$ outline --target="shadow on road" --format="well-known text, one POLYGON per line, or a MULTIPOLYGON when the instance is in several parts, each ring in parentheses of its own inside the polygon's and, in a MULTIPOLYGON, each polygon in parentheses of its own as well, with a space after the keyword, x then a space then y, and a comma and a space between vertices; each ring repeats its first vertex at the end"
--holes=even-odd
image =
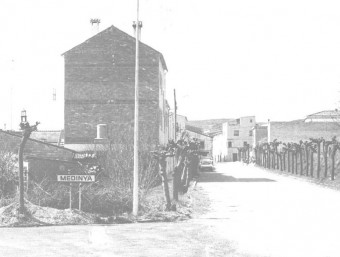
POLYGON ((200 175, 199 180, 197 181, 202 182, 275 182, 277 181, 266 178, 236 178, 232 176, 228 176, 221 173, 211 172, 201 172, 200 175))

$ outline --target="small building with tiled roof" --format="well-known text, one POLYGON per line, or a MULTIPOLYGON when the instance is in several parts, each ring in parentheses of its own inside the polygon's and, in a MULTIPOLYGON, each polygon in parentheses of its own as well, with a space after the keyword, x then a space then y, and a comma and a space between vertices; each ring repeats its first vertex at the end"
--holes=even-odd
POLYGON ((305 119, 304 121, 307 122, 340 122, 340 112, 336 109, 334 110, 329 110, 323 111, 308 115, 305 119))
POLYGON ((201 128, 198 128, 187 124, 186 126, 186 130, 188 134, 189 134, 191 138, 195 138, 201 141, 201 149, 207 151, 209 156, 212 156, 212 149, 213 141, 213 137, 208 134, 205 134, 202 130, 201 128))
MULTIPOLYGON (((55 180, 57 179, 56 175, 65 173, 69 169, 75 172, 81 168, 79 162, 76 158, 77 152, 67 148, 39 140, 33 137, 28 139, 23 154, 24 160, 27 164, 28 173, 30 178, 38 182, 44 179, 55 180)), ((15 154, 18 153, 19 146, 22 139, 22 132, 14 131, 8 131, 0 130, 0 150, 12 152, 15 154)), ((35 132, 31 134, 37 133, 35 132)))

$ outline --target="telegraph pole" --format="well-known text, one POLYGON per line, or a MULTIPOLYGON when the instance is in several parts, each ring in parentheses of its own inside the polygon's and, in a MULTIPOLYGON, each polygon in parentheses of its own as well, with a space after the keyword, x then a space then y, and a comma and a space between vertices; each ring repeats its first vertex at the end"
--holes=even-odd
POLYGON ((138 193, 139 187, 138 183, 139 173, 139 154, 138 156, 139 148, 139 35, 140 31, 139 12, 139 0, 137 0, 137 9, 136 32, 136 49, 135 72, 135 99, 134 122, 134 165, 133 200, 133 215, 136 216, 138 215, 139 195, 139 191, 138 193))
MULTIPOLYGON (((178 148, 175 157, 175 165, 173 179, 173 199, 176 201, 178 201, 178 182, 179 178, 178 165, 178 150, 179 152, 178 148)), ((177 104, 176 95, 176 91, 174 88, 174 132, 175 130, 174 139, 175 143, 177 143, 177 104)))

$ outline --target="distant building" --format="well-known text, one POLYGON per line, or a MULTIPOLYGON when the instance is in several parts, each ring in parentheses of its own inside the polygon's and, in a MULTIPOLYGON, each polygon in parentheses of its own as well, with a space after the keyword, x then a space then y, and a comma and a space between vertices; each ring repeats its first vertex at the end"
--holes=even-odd
POLYGON ((252 145, 253 143, 253 128, 255 124, 255 116, 247 116, 236 119, 230 120, 224 123, 223 124, 221 133, 216 133, 213 138, 213 156, 216 161, 237 161, 238 157, 238 148, 244 146, 245 143, 252 145))
POLYGON ((269 122, 268 137, 269 141, 277 140, 283 142, 293 142, 298 143, 300 140, 305 141, 309 140, 311 138, 320 138, 322 137, 327 140, 331 140, 332 136, 340 137, 340 127, 338 123, 332 122, 304 122, 304 120, 296 120, 298 121, 282 122, 269 122))
MULTIPOLYGON (((135 63, 135 38, 113 26, 111 26, 68 51, 63 54, 65 63, 65 102, 64 111, 65 147, 78 150, 90 148, 97 135, 97 125, 104 124, 107 131, 108 140, 114 144, 133 143, 134 109, 135 63), (78 145, 85 145, 85 148, 78 145)), ((166 143, 169 137, 169 110, 166 100, 166 79, 167 67, 163 55, 146 44, 140 43, 139 104, 139 129, 140 145, 154 146, 166 143)))
POLYGON ((178 138, 182 135, 180 134, 186 130, 186 125, 188 122, 188 120, 186 116, 181 115, 177 114, 177 138, 178 138))
POLYGON ((337 109, 335 110, 329 110, 323 111, 316 113, 308 115, 304 121, 307 122, 340 122, 340 113, 337 109))
POLYGON ((263 143, 268 142, 268 123, 258 123, 252 128, 253 132, 253 138, 252 147, 254 147, 259 144, 263 143))
POLYGON ((212 156, 213 141, 213 137, 209 135, 202 132, 200 128, 197 128, 193 126, 187 125, 186 126, 186 130, 190 136, 191 138, 195 138, 199 140, 201 144, 200 149, 204 150, 208 152, 208 156, 212 156))

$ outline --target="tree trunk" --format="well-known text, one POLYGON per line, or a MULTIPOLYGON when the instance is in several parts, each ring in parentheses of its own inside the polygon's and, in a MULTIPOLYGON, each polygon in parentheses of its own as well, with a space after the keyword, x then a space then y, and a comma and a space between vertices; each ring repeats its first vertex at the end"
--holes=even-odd
POLYGON ((180 180, 180 172, 181 168, 183 165, 183 158, 181 154, 177 157, 177 163, 174 169, 173 180, 173 199, 176 201, 178 201, 178 196, 180 180))
POLYGON ((320 150, 321 145, 320 147, 320 142, 318 142, 317 147, 318 147, 317 152, 317 177, 319 180, 320 176, 321 162, 320 158, 321 152, 320 153, 321 148, 320 150))
POLYGON ((314 153, 312 149, 311 152, 311 157, 310 170, 310 174, 312 178, 314 176, 313 172, 315 171, 313 171, 314 165, 313 155, 314 153))
POLYGON ((288 150, 287 155, 287 160, 288 172, 290 172, 290 153, 288 150))
POLYGON ((306 176, 309 176, 309 152, 307 146, 305 149, 306 164, 306 176))
POLYGON ((283 155, 283 170, 286 171, 286 152, 284 152, 283 155))
POLYGON ((168 212, 171 208, 171 202, 169 190, 167 175, 166 170, 166 159, 164 158, 160 158, 159 162, 160 172, 162 178, 162 182, 164 193, 164 195, 166 203, 166 209, 168 212))
POLYGON ((295 155, 295 174, 298 174, 297 169, 297 158, 298 152, 296 152, 295 155))
POLYGON ((324 154, 323 152, 324 156, 324 160, 325 164, 324 164, 325 166, 324 177, 327 178, 328 166, 328 152, 327 148, 325 149, 324 150, 324 154))
POLYGON ((300 175, 303 175, 303 158, 302 154, 303 156, 302 150, 299 151, 300 163, 300 175))
POLYGON ((333 181, 335 177, 335 157, 337 149, 336 146, 333 145, 333 146, 331 154, 332 163, 331 172, 331 180, 333 181))
POLYGON ((20 214, 24 214, 25 207, 24 204, 24 185, 23 166, 23 154, 24 148, 29 137, 29 135, 27 136, 25 132, 20 144, 18 153, 19 165, 19 212, 20 214))

